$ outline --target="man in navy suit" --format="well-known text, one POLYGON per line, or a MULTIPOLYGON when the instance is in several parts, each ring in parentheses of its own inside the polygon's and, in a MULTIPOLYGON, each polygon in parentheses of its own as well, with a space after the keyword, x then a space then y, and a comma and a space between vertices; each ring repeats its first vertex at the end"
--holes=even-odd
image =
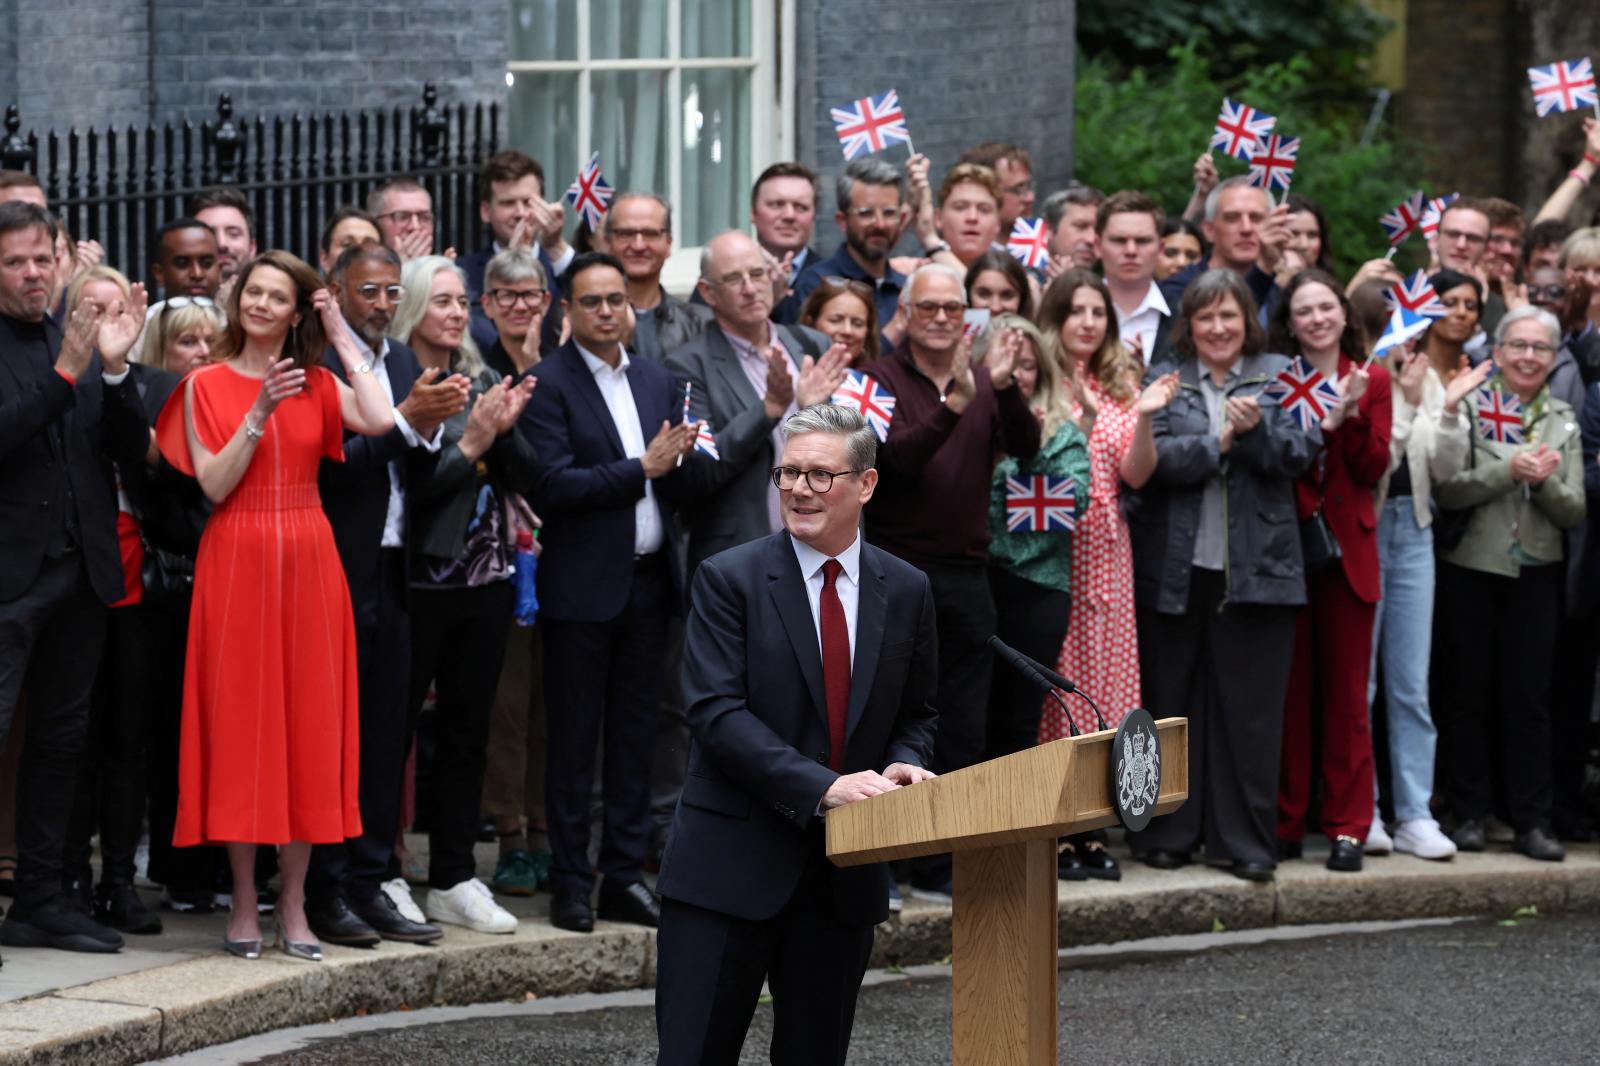
POLYGON ((648 839, 650 768, 663 691, 669 615, 679 610, 682 577, 675 550, 676 528, 667 500, 677 487, 679 461, 694 444, 695 426, 682 421, 682 394, 661 364, 631 357, 622 345, 627 299, 622 263, 607 254, 579 254, 561 281, 573 339, 542 360, 533 371, 539 382, 521 420, 541 467, 531 503, 544 521, 538 579, 548 717, 547 815, 553 861, 551 918, 558 927, 588 933, 593 927, 589 808, 597 746, 603 738, 603 830, 599 860, 599 917, 655 926, 660 908, 641 878, 648 839))
POLYGON ((856 411, 822 404, 792 415, 785 423, 786 444, 772 478, 781 492, 785 529, 702 561, 695 575, 683 655, 683 680, 695 745, 657 887, 663 896, 656 1001, 661 1066, 736 1064, 764 979, 770 986, 775 1011, 771 1061, 820 1066, 845 1062, 859 985, 870 954, 874 925, 887 917, 888 872, 883 863, 839 870, 824 855, 824 811, 925 780, 935 732, 936 633, 931 585, 922 572, 861 540, 860 516, 877 483, 875 435, 856 411))

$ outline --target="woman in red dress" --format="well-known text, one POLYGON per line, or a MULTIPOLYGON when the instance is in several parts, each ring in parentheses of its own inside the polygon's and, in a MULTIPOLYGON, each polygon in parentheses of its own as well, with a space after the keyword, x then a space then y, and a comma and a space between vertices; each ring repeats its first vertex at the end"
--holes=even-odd
POLYGON ((337 842, 361 832, 357 801, 358 720, 356 653, 349 591, 317 488, 321 460, 343 461, 342 429, 380 435, 393 425, 392 406, 312 268, 289 253, 271 250, 245 266, 233 290, 226 331, 213 364, 191 372, 160 416, 157 441, 170 464, 194 476, 215 506, 197 555, 185 685, 175 846, 225 842, 234 874, 233 908, 224 944, 234 954, 253 959, 262 950, 253 878, 257 844, 279 845, 282 888, 277 911, 280 944, 287 954, 318 961, 322 956, 304 916, 304 882, 311 844, 337 842), (318 365, 330 341, 345 366, 352 388, 318 365))

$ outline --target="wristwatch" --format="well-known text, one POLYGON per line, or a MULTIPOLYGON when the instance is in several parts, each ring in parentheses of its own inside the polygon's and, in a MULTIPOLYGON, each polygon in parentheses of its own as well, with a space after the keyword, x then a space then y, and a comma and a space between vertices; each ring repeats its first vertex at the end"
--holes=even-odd
POLYGON ((357 374, 371 373, 374 369, 372 361, 366 361, 355 367, 352 373, 357 374))
POLYGON ((247 438, 253 441, 258 441, 264 437, 264 429, 258 428, 252 424, 248 414, 243 421, 243 427, 247 438))
POLYGON ((923 250, 923 254, 925 258, 929 258, 941 252, 947 252, 951 250, 951 246, 947 241, 941 240, 929 245, 925 246, 923 250))

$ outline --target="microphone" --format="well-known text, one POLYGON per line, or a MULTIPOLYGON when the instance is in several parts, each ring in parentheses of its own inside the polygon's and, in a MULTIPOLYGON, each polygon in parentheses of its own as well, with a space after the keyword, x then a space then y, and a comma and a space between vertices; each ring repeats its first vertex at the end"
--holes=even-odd
POLYGON ((1088 696, 1071 681, 1038 661, 1006 645, 996 637, 990 637, 990 646, 1026 675, 1030 672, 1042 679, 1053 688, 1076 696, 1088 704, 1102 731, 1109 728, 1097 706, 1088 696))
POLYGON ((1045 674, 1030 657, 1026 656, 1007 645, 997 636, 991 636, 988 641, 989 646, 1003 661, 1032 683, 1043 693, 1054 699, 1064 712, 1070 733, 1074 737, 1079 735, 1069 711, 1056 690, 1057 686, 1045 674))

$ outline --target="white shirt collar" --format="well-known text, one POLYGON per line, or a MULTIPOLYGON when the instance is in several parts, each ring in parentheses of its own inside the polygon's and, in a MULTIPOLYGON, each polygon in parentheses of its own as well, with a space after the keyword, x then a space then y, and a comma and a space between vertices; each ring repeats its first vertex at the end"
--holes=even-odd
POLYGON ((347 332, 354 340, 361 352, 368 356, 375 369, 382 367, 389 348, 388 338, 384 337, 378 351, 374 352, 372 348, 346 319, 344 323, 347 332))
POLYGON ((1152 279, 1143 300, 1127 317, 1131 318, 1153 309, 1163 316, 1171 316, 1170 309, 1156 282, 1152 279))
MULTIPOLYGON (((791 533, 790 538, 804 579, 808 581, 818 573, 829 557, 797 539, 791 533)), ((852 583, 859 586, 861 540, 859 532, 849 546, 835 557, 852 583)))
POLYGON ((574 340, 574 345, 592 374, 598 375, 603 371, 610 373, 623 373, 629 368, 630 360, 625 348, 620 348, 620 359, 615 370, 605 361, 585 348, 579 343, 574 340))

